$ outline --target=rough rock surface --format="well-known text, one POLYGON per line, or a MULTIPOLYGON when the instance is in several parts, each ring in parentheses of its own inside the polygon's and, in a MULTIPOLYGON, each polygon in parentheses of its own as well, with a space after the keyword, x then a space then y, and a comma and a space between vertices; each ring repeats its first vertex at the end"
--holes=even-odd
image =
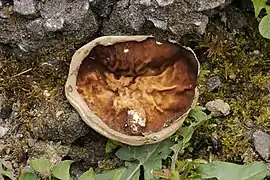
POLYGON ((217 76, 213 76, 209 78, 206 80, 206 82, 207 86, 209 90, 209 91, 213 91, 219 88, 219 86, 220 88, 222 84, 220 78, 217 76))
POLYGON ((14 0, 13 2, 14 6, 13 9, 14 11, 20 13, 18 14, 27 15, 35 15, 33 14, 37 13, 37 1, 33 0, 14 0))
POLYGON ((265 133, 261 131, 257 131, 253 133, 253 137, 255 149, 262 158, 267 161, 269 159, 270 155, 270 135, 265 133))
POLYGON ((205 106, 207 109, 208 110, 211 112, 214 117, 225 116, 227 116, 230 112, 230 108, 229 104, 224 102, 224 101, 220 99, 215 99, 217 100, 207 102, 205 106))
MULTIPOLYGON (((226 2, 224 0, 220 1, 200 1, 200 0, 189 2, 191 1, 157 0, 159 1, 145 0, 134 0, 130 1, 126 0, 119 0, 113 7, 113 9, 109 17, 105 19, 102 28, 102 34, 106 35, 119 34, 128 34, 139 33, 143 31, 145 25, 150 22, 157 30, 161 30, 166 31, 170 33, 172 38, 177 39, 180 35, 195 33, 199 34, 203 34, 205 30, 206 26, 208 22, 208 17, 200 12, 202 11, 217 7, 221 5, 226 2)), ((163 36, 158 33, 152 32, 148 32, 161 37, 163 36)))
POLYGON ((72 109, 70 109, 68 104, 64 103, 57 103, 57 107, 53 106, 53 105, 49 103, 47 104, 43 104, 43 107, 39 106, 35 107, 30 111, 32 116, 33 127, 31 129, 35 137, 46 140, 61 141, 61 142, 70 144, 77 139, 85 135, 89 132, 89 127, 83 122, 78 114, 72 109))
POLYGON ((57 1, 49 0, 40 1, 34 0, 14 0, 13 3, 4 1, 0 3, 0 44, 7 44, 12 47, 18 49, 24 53, 38 53, 43 47, 51 48, 61 41, 61 37, 67 37, 71 39, 71 43, 78 42, 84 42, 89 38, 93 37, 97 33, 101 35, 146 34, 151 34, 162 37, 178 39, 185 34, 195 33, 200 34, 204 33, 209 18, 201 11, 203 11, 215 8, 224 4, 226 0, 202 0, 190 1, 186 0, 182 1, 178 0, 160 0, 156 1, 150 0, 110 0, 106 1, 96 0, 89 1, 87 0, 75 1, 61 0, 57 1))
POLYGON ((63 0, 55 1, 49 0, 37 2, 33 0, 21 1, 17 0, 12 4, 4 4, 3 7, 0 11, 0 43, 7 44, 15 48, 19 48, 23 53, 40 51, 41 48, 54 46, 62 40, 58 37, 63 37, 74 38, 74 42, 82 41, 91 36, 98 30, 98 22, 95 15, 91 10, 90 5, 88 0, 76 1, 71 1, 63 0), (32 16, 33 14, 37 14, 37 16, 32 16))
POLYGON ((1 138, 6 135, 9 129, 5 127, 0 126, 0 138, 1 138))

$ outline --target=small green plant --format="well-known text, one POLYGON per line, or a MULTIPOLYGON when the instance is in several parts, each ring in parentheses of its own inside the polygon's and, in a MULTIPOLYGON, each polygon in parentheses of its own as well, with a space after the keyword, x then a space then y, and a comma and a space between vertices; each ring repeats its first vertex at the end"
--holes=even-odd
MULTIPOLYGON (((30 166, 34 171, 38 173, 44 178, 50 179, 54 179, 56 178, 62 180, 71 180, 70 174, 69 171, 72 161, 70 160, 61 161, 61 162, 55 165, 52 164, 50 160, 41 158, 37 159, 35 159, 30 161, 30 166)), ((38 179, 36 174, 33 172, 24 172, 20 177, 19 179, 22 180, 36 180, 38 179)))
POLYGON ((255 17, 258 17, 262 9, 265 9, 267 14, 262 18, 259 24, 259 31, 262 36, 268 39, 270 39, 270 7, 268 4, 267 6, 266 0, 252 0, 254 8, 255 13, 255 17))
MULTIPOLYGON (((159 179, 168 180, 201 180, 206 179, 229 180, 261 180, 267 176, 268 172, 266 165, 260 161, 245 165, 240 165, 224 162, 210 162, 200 159, 191 160, 193 159, 178 160, 178 156, 183 154, 186 148, 190 146, 190 141, 195 130, 207 120, 211 118, 204 113, 202 107, 195 107, 189 114, 189 116, 186 120, 188 125, 182 128, 173 136, 161 142, 154 144, 134 147, 121 145, 119 150, 116 151, 115 155, 126 163, 126 166, 106 172, 96 174, 91 168, 80 177, 79 180, 138 180, 142 178, 145 180, 155 180, 159 179), (169 163, 164 165, 164 160, 169 163)), ((69 171, 72 161, 63 161, 56 165, 52 165, 51 161, 44 159, 36 159, 31 161, 30 162, 30 167, 40 175, 48 179, 72 180, 71 179, 69 171)), ((122 144, 112 141, 108 141, 106 148, 106 153, 111 153, 122 144)), ((37 180, 37 175, 33 172, 25 172, 21 175, 20 180, 37 180)))

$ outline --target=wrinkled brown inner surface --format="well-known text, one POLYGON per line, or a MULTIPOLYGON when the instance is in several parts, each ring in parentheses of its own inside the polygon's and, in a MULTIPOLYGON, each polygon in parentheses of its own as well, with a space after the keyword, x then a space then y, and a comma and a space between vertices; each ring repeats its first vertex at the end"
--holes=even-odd
POLYGON ((120 43, 108 46, 99 45, 93 48, 89 55, 82 63, 80 67, 77 79, 77 90, 83 97, 92 111, 98 116, 111 128, 117 131, 130 135, 139 135, 145 133, 156 132, 167 126, 188 110, 193 100, 197 81, 197 63, 190 52, 179 46, 168 42, 157 43, 154 38, 149 38, 141 42, 135 42, 135 41, 120 43), (135 121, 136 117, 129 113, 136 112, 143 121, 135 121))

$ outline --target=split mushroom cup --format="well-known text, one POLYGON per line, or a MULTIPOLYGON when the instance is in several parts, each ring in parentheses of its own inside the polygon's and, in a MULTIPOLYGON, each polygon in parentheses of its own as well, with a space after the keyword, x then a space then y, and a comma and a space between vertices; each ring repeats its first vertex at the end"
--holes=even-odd
POLYGON ((65 89, 66 97, 82 118, 89 126, 107 138, 121 142, 130 145, 137 145, 150 144, 162 141, 177 131, 190 111, 196 104, 198 98, 198 94, 197 80, 200 66, 195 54, 191 49, 169 41, 159 42, 150 36, 104 36, 96 39, 85 45, 76 51, 72 58, 68 77, 65 89))

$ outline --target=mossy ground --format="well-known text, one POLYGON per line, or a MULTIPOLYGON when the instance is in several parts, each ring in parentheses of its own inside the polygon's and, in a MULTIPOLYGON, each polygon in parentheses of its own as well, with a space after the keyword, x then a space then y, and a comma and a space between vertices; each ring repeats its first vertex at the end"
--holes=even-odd
POLYGON ((257 29, 257 23, 254 18, 249 27, 236 33, 228 31, 225 26, 210 25, 212 31, 205 34, 194 49, 201 54, 201 67, 202 69, 200 79, 201 90, 199 103, 203 106, 206 102, 217 99, 221 99, 230 104, 231 110, 231 114, 225 117, 212 118, 208 124, 198 130, 193 137, 193 147, 189 152, 191 153, 186 157, 195 158, 213 159, 239 163, 249 162, 262 159, 255 155, 252 140, 252 132, 259 130, 270 133, 270 40, 262 38, 257 29), (219 76, 222 82, 222 86, 216 92, 208 92, 205 80, 211 76, 219 76))

